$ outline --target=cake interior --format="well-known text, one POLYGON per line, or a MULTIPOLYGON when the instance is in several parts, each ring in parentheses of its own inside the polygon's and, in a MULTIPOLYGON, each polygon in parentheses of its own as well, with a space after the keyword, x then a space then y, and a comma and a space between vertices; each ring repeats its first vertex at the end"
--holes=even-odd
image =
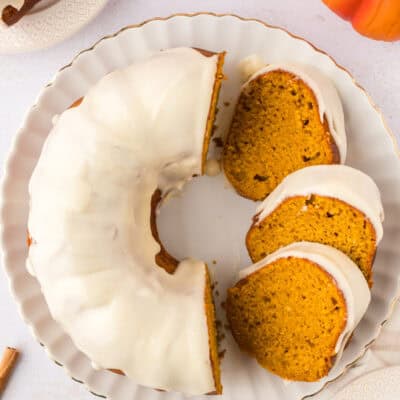
POLYGON ((330 133, 326 119, 321 123, 318 103, 312 90, 300 79, 291 73, 280 70, 266 73, 250 81, 241 94, 237 103, 231 126, 224 149, 223 160, 225 174, 236 190, 240 195, 253 200, 262 200, 281 182, 284 177, 297 170, 312 165, 339 163, 339 154, 338 149, 330 133))
POLYGON ((333 278, 317 264, 302 258, 289 257, 279 259, 251 274, 237 283, 235 287, 228 289, 227 306, 227 314, 233 335, 241 349, 255 357, 260 365, 287 380, 306 381, 316 381, 328 374, 332 366, 336 343, 345 326, 347 315, 344 297, 333 278))
POLYGON ((246 243, 249 254, 253 262, 257 262, 278 249, 294 242, 303 241, 315 242, 332 246, 346 254, 355 264, 359 266, 370 286, 372 285, 372 267, 376 250, 376 236, 374 227, 367 217, 359 210, 338 199, 316 195, 300 196, 291 197, 282 202, 272 213, 259 222, 254 223, 247 234, 246 243))

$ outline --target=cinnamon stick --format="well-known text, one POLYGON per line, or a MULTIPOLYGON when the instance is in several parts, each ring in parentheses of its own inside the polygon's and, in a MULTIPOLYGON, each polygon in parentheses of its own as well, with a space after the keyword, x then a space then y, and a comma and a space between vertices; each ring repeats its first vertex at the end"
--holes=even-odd
POLYGON ((7 347, 3 353, 3 357, 0 363, 0 395, 1 395, 5 388, 9 377, 12 371, 19 354, 18 350, 14 348, 7 347))
POLYGON ((7 5, 2 11, 2 18, 5 23, 9 26, 15 24, 34 7, 40 0, 25 0, 21 8, 19 9, 18 9, 11 5, 7 5))

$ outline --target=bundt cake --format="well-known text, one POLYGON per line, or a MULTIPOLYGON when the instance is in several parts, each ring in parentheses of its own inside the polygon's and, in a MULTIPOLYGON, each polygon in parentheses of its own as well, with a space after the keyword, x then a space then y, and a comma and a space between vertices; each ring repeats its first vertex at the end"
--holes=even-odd
POLYGON ((256 358, 260 365, 287 380, 306 381, 316 381, 327 375, 335 362, 339 360, 348 339, 365 312, 370 300, 370 292, 366 281, 357 266, 345 255, 332 247, 316 243, 298 242, 284 247, 264 258, 254 265, 241 271, 239 283, 228 290, 226 309, 232 333, 240 348, 256 358))
POLYGON ((96 367, 117 370, 143 385, 163 390, 172 390, 191 395, 222 392, 216 336, 214 308, 208 271, 204 262, 188 259, 178 262, 166 253, 159 241, 155 224, 155 207, 166 194, 178 190, 194 176, 202 173, 216 110, 218 93, 223 76, 222 69, 224 55, 188 48, 178 48, 160 52, 143 61, 108 74, 89 90, 85 97, 59 116, 45 144, 30 181, 29 246, 28 269, 38 279, 53 318, 60 323, 78 348, 88 356, 96 367))
POLYGON ((251 258, 255 263, 282 247, 294 242, 303 241, 316 242, 332 246, 340 250, 352 259, 360 268, 368 282, 372 285, 372 275, 371 271, 377 245, 381 239, 383 234, 382 222, 384 217, 379 190, 373 180, 368 176, 360 171, 347 166, 339 165, 328 166, 322 165, 309 167, 299 170, 286 177, 281 183, 262 203, 258 208, 254 221, 247 235, 246 244, 251 258))
MULTIPOLYGON (((227 136, 223 151, 223 166, 226 176, 237 192, 244 197, 255 200, 262 200, 290 173, 307 166, 325 164, 344 163, 346 155, 346 138, 342 106, 336 90, 331 82, 311 67, 278 64, 268 66, 255 73, 243 87, 237 103, 230 129, 227 136)), ((251 60, 243 65, 247 76, 249 68, 260 64, 251 60)))

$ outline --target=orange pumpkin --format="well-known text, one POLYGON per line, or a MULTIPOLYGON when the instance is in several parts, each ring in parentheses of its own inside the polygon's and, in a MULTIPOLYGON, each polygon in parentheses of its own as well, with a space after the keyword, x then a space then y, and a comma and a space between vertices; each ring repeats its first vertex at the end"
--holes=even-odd
POLYGON ((341 17, 350 20, 354 28, 361 34, 377 40, 394 41, 400 39, 400 0, 323 0, 325 4, 341 17))

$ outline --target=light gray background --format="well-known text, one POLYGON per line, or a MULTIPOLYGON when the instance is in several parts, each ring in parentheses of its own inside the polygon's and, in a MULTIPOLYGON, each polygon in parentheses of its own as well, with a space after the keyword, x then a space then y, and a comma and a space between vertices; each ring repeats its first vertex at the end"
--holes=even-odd
MULTIPOLYGON (((356 79, 370 94, 376 103, 382 110, 390 127, 399 139, 400 129, 400 43, 386 43, 372 41, 362 37, 353 31, 350 25, 335 16, 318 0, 297 1, 293 0, 112 0, 98 17, 76 35, 51 49, 34 53, 14 56, 0 56, 0 162, 2 166, 12 138, 29 107, 33 104, 38 93, 60 67, 69 63, 72 57, 81 50, 90 46, 104 35, 112 33, 125 25, 137 23, 156 16, 167 16, 173 13, 184 12, 211 11, 221 13, 234 13, 246 17, 254 17, 285 28, 298 35, 302 36, 333 56, 338 63, 349 69, 356 79)), ((72 381, 61 368, 50 362, 43 350, 33 338, 18 314, 8 288, 4 272, 0 272, 0 353, 5 346, 14 346, 22 350, 22 356, 8 387, 2 398, 6 400, 38 399, 43 400, 58 399, 91 400, 95 399, 83 386, 72 381)), ((344 382, 336 384, 339 389, 344 382)))

